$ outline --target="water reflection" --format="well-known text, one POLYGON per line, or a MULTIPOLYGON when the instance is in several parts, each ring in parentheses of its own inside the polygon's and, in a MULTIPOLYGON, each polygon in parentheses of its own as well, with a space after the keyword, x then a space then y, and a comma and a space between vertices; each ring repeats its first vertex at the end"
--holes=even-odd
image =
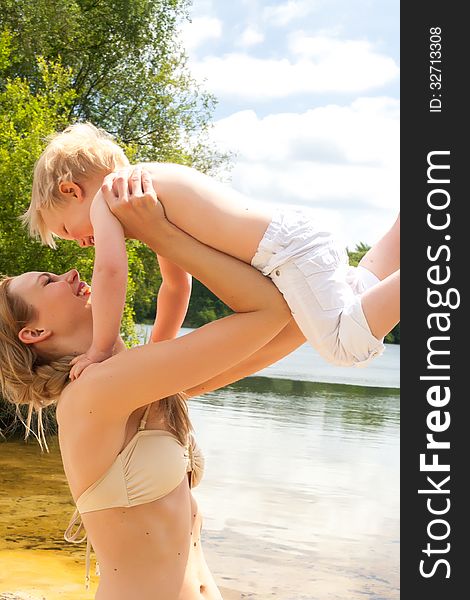
MULTIPOLYGON (((399 480, 398 457, 399 396, 396 389, 370 388, 259 378, 251 378, 192 402, 191 413, 200 442, 207 455, 207 475, 204 485, 196 491, 205 515, 206 529, 211 548, 219 549, 223 538, 233 566, 253 574, 252 586, 262 594, 273 593, 275 598, 361 598, 369 588, 379 597, 390 599, 398 598, 398 490, 399 480), (277 596, 275 591, 286 581, 282 594, 277 596)), ((211 566, 223 576, 225 565, 213 552, 211 566)))
POLYGON ((309 417, 323 413, 324 427, 331 421, 331 427, 338 427, 338 419, 346 429, 348 424, 357 428, 362 426, 369 429, 388 423, 399 424, 399 391, 394 388, 378 388, 288 380, 263 377, 250 377, 229 386, 223 390, 203 397, 203 404, 218 407, 229 407, 235 412, 245 412, 255 419, 264 418, 268 413, 271 418, 306 425, 309 417))

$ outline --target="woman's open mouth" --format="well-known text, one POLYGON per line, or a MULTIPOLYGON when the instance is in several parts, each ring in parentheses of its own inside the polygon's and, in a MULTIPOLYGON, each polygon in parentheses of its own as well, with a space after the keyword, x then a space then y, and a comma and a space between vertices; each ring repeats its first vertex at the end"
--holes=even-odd
POLYGON ((81 281, 78 287, 77 296, 89 296, 91 293, 91 288, 86 282, 82 281, 81 281))

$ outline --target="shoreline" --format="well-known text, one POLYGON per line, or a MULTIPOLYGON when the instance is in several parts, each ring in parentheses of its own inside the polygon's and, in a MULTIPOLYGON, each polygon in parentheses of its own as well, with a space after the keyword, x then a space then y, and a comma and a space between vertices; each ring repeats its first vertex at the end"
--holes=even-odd
MULTIPOLYGON (((0 591, 0 600, 48 600, 47 596, 39 595, 34 596, 26 592, 4 592, 0 591)), ((220 588, 220 591, 224 600, 240 600, 249 599, 256 600, 256 597, 251 594, 240 592, 227 588, 220 588)))

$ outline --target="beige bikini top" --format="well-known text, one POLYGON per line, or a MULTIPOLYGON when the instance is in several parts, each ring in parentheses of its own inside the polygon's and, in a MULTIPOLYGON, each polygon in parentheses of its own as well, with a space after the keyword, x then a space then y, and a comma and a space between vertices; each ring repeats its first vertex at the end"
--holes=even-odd
MULTIPOLYGON (((146 410, 136 433, 117 457, 105 474, 83 492, 76 502, 76 510, 64 535, 66 541, 77 543, 84 542, 86 535, 80 515, 88 512, 119 507, 130 507, 151 502, 166 496, 180 484, 186 475, 190 472, 190 486, 194 487, 200 482, 204 469, 204 458, 191 433, 187 445, 182 445, 178 439, 168 431, 145 429, 150 408, 150 404, 146 410)), ((89 567, 90 543, 87 541, 86 574, 87 586, 89 581, 89 567)))

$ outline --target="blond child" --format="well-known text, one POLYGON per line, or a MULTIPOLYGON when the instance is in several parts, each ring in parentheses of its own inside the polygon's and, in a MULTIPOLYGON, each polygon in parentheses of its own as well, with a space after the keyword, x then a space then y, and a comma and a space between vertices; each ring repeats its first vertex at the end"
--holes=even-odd
MULTIPOLYGON (((155 200, 157 194, 169 221, 203 243, 250 264, 271 278, 283 294, 301 331, 316 350, 328 361, 341 366, 364 366, 383 351, 382 339, 399 320, 399 220, 377 245, 368 252, 357 269, 349 266, 347 254, 329 231, 322 227, 315 215, 304 211, 276 211, 258 206, 239 193, 190 168, 172 164, 147 163, 143 172, 137 168, 129 178, 129 170, 111 175, 103 182, 103 178, 122 164, 107 164, 105 168, 95 160, 85 162, 82 153, 101 154, 104 147, 112 146, 116 153, 122 152, 105 133, 89 125, 79 124, 70 127, 53 139, 38 162, 35 171, 31 206, 24 218, 33 234, 50 244, 55 236, 75 239, 84 245, 95 243, 96 257, 92 283, 95 304, 99 295, 98 309, 93 312, 94 322, 99 319, 91 350, 76 362, 85 368, 109 350, 99 340, 113 339, 122 311, 124 292, 123 275, 126 271, 124 232, 108 207, 119 216, 119 211, 132 209, 132 203, 155 200), (57 145, 62 147, 75 146, 76 170, 58 168, 57 145), (108 274, 104 275, 104 263, 108 274)), ((140 223, 138 239, 146 243, 146 223, 140 223)), ((63 156, 62 162, 69 164, 72 158, 63 156)))
MULTIPOLYGON (((114 143, 110 137, 88 125, 78 124, 53 138, 35 165, 31 206, 23 217, 33 235, 38 235, 45 244, 55 248, 54 236, 74 240, 82 247, 95 246, 95 257, 92 281, 93 299, 93 342, 87 352, 75 358, 69 377, 74 380, 90 364, 102 361, 111 356, 114 343, 119 332, 126 294, 128 265, 124 234, 121 224, 109 209, 99 189, 104 176, 116 169, 128 167, 130 163, 121 148, 114 143), (95 144, 98 135, 99 143, 95 144)), ((162 257, 157 256, 162 277, 162 282, 157 299, 157 313, 150 340, 156 342, 176 337, 185 317, 191 291, 191 277, 176 265, 162 257)))

